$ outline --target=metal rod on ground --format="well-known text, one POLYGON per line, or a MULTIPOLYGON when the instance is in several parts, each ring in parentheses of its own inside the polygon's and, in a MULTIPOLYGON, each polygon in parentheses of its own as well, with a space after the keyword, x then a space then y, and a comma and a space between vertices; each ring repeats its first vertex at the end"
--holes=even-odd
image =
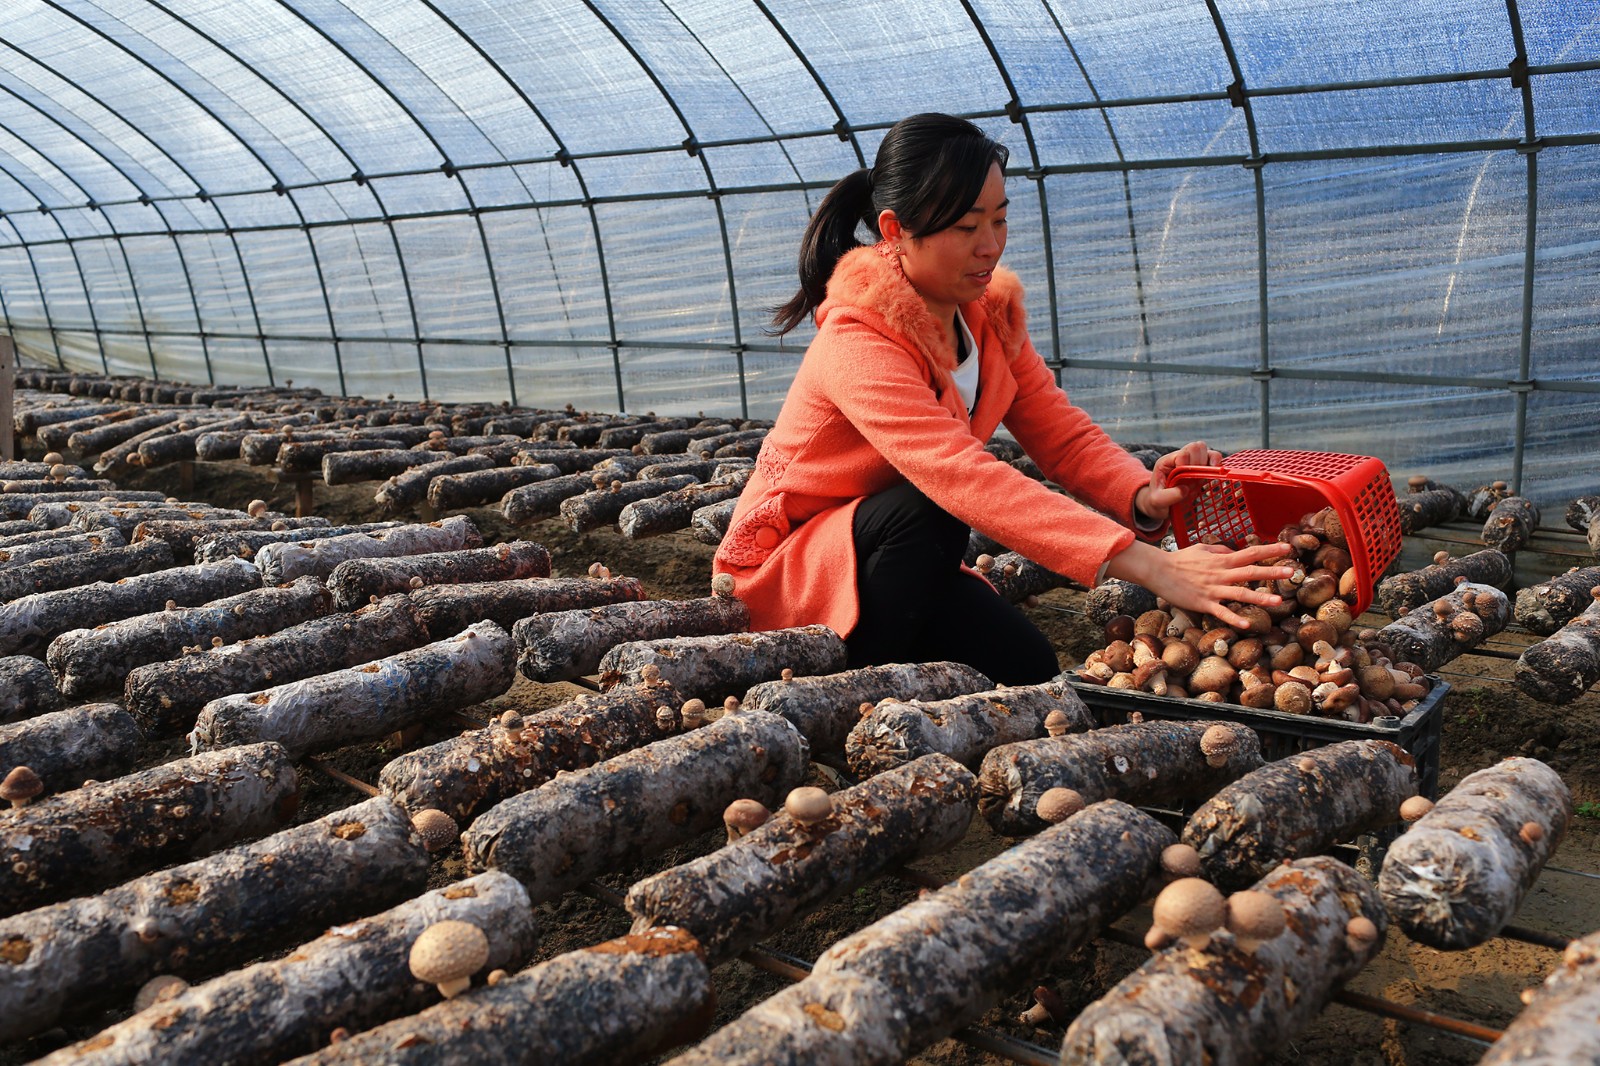
POLYGON ((1573 875, 1598 880, 1600 880, 1600 874, 1555 866, 1547 863, 1543 870, 1573 875))
POLYGON ((306 756, 302 758, 306 764, 343 784, 369 796, 377 796, 380 792, 376 787, 368 784, 328 764, 322 760, 311 756, 306 756))
POLYGON ((1514 925, 1506 925, 1496 935, 1538 946, 1546 947, 1563 952, 1571 942, 1570 938, 1561 935, 1514 925))

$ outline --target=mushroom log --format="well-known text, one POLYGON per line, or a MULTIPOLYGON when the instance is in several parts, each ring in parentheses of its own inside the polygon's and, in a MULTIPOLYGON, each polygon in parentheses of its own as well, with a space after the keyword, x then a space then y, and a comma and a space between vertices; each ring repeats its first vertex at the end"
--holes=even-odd
POLYGON ((1391 576, 1380 581, 1376 590, 1376 601, 1383 611, 1392 617, 1398 618, 1405 611, 1414 609, 1454 590, 1457 578, 1465 578, 1468 582, 1503 588, 1513 579, 1510 557, 1492 548, 1461 557, 1443 559, 1417 570, 1391 576))
POLYGON ((377 522, 335 526, 276 528, 264 530, 219 531, 205 536, 196 542, 193 549, 195 562, 213 562, 232 557, 251 559, 266 544, 296 542, 343 536, 354 533, 372 533, 394 528, 401 524, 393 521, 377 522))
POLYGON ((389 557, 453 551, 481 546, 482 538, 476 526, 466 517, 454 516, 435 523, 406 525, 371 533, 356 533, 296 542, 282 542, 265 545, 256 552, 256 560, 266 584, 283 583, 307 574, 325 578, 343 561, 358 558, 389 557))
POLYGON ((258 744, 175 761, 120 778, 99 782, 31 803, 0 822, 0 914, 10 914, 119 883, 126 878, 251 837, 277 830, 295 814, 298 798, 298 776, 285 751, 277 744, 258 744))
POLYGON ((1119 801, 1105 801, 1002 853, 943 888, 927 894, 834 945, 820 956, 810 976, 754 1007, 673 1062, 675 1066, 810 1066, 814 1064, 894 1064, 982 1015, 1004 995, 1079 948, 1141 900, 1173 835, 1152 818, 1119 801))
POLYGON ((201 708, 211 700, 237 693, 247 693, 354 665, 421 646, 429 640, 405 597, 395 596, 353 612, 323 615, 270 634, 135 668, 127 676, 122 700, 151 736, 171 735, 191 728, 201 708))
POLYGON ((270 951, 273 946, 336 922, 352 920, 424 889, 430 862, 403 809, 381 796, 250 844, 138 878, 94 896, 79 897, 0 920, 0 1034, 3 1040, 44 1030, 70 1015, 89 1013, 159 973, 172 972, 191 978, 270 951))
POLYGON ((479 813, 514 795, 534 789, 562 772, 584 768, 677 733, 680 696, 664 681, 619 687, 604 693, 592 693, 530 715, 495 724, 396 757, 381 770, 379 789, 413 812, 431 808, 442 811, 464 825, 479 813), (670 713, 664 716, 659 713, 664 706, 670 713))
POLYGON ((1455 950, 1476 946, 1496 935, 1514 916, 1545 865, 1563 839, 1573 808, 1570 791, 1555 771, 1536 759, 1514 757, 1468 775, 1388 848, 1377 885, 1390 915, 1411 939, 1438 949, 1455 950))
POLYGON ((518 621, 512 629, 519 671, 524 677, 544 684, 596 673, 605 654, 618 645, 634 641, 727 634, 746 631, 749 626, 749 610, 738 598, 727 596, 685 600, 644 600, 532 615, 518 621))
POLYGON ((1342 984, 1355 975, 1381 948, 1386 915, 1370 882, 1330 856, 1313 856, 1277 867, 1248 892, 1229 899, 1230 912, 1239 897, 1260 894, 1278 902, 1285 920, 1280 930, 1264 938, 1225 930, 1179 942, 1158 953, 1078 1015, 1066 1032, 1060 1056, 1061 1066, 1090 1066, 1102 1063, 1207 1063, 1229 1066, 1265 1061, 1311 1023, 1342 984))
POLYGON ((1513 614, 1517 622, 1537 635, 1549 636, 1586 609, 1592 601, 1591 590, 1600 585, 1600 565, 1580 568, 1575 567, 1538 584, 1518 589, 1513 614))
POLYGON ((696 940, 683 930, 667 928, 622 937, 555 957, 491 985, 336 1043, 309 1057, 293 1060, 293 1066, 401 1066, 408 1063, 604 1064, 642 1062, 705 1031, 715 1010, 710 976, 696 940))
POLYGON ((626 898, 636 933, 660 925, 680 925, 697 935, 713 965, 730 958, 888 867, 948 848, 962 837, 971 821, 976 785, 971 773, 944 755, 932 754, 831 795, 831 812, 809 825, 781 811, 721 850, 634 883, 626 898))
POLYGON ((1262 766, 1260 742, 1253 729, 1234 723, 1203 721, 1148 721, 1003 745, 986 753, 979 774, 979 809, 996 832, 1011 836, 1037 833, 1051 823, 1036 812, 1041 797, 1052 788, 1069 788, 1079 793, 1085 804, 1115 798, 1136 806, 1190 808, 1214 794, 1221 787, 1262 766))
POLYGON ((1206 875, 1222 889, 1242 888, 1285 860, 1318 853, 1332 844, 1398 821, 1400 804, 1418 792, 1416 760, 1398 745, 1382 740, 1352 740, 1319 747, 1270 763, 1228 785, 1193 813, 1181 837, 1198 851, 1206 875))
POLYGON ((542 544, 526 541, 514 541, 488 547, 409 555, 400 558, 350 559, 336 566, 326 580, 337 610, 353 611, 375 598, 430 585, 548 577, 551 564, 549 551, 542 544))
POLYGON ((627 539, 641 539, 666 533, 686 527, 691 523, 694 513, 701 508, 737 499, 750 475, 751 470, 741 470, 703 484, 690 484, 654 497, 628 503, 617 515, 618 529, 627 539))
POLYGON ((846 736, 860 719, 862 703, 873 704, 888 698, 916 701, 936 701, 995 688, 992 680, 968 665, 954 662, 933 662, 862 667, 837 673, 764 682, 751 687, 743 696, 742 709, 771 711, 790 720, 810 742, 813 758, 842 765, 846 736))
POLYGON ((207 649, 217 642, 228 643, 277 632, 295 624, 328 614, 332 609, 331 598, 319 579, 307 577, 288 585, 254 589, 197 606, 154 611, 87 629, 68 630, 50 643, 45 657, 63 695, 77 699, 111 689, 121 689, 129 672, 140 666, 181 657, 191 645, 207 649))
POLYGON ((625 867, 721 825, 723 810, 736 799, 753 798, 772 809, 802 780, 809 766, 807 742, 785 719, 763 712, 739 713, 572 773, 561 775, 538 788, 506 800, 480 815, 462 837, 463 852, 470 869, 501 868, 523 882, 535 903, 546 901, 600 874, 625 867))
POLYGON ((117 703, 82 704, 0 727, 0 776, 10 773, 15 766, 29 766, 44 783, 46 794, 76 787, 87 778, 115 777, 133 764, 143 736, 136 721, 117 703))
POLYGON ((365 664, 296 681, 252 694, 240 694, 212 700, 200 710, 191 739, 196 752, 263 740, 276 740, 297 755, 377 738, 448 711, 463 708, 505 692, 514 680, 514 657, 509 633, 487 620, 449 638, 365 664))
POLYGON ((1414 663, 1425 671, 1433 671, 1482 643, 1486 638, 1502 631, 1511 619, 1510 604, 1505 593, 1489 585, 1463 582, 1428 606, 1416 608, 1379 630, 1377 641, 1391 649, 1396 660, 1414 663))
POLYGON ((1001 745, 1044 736, 1046 717, 1058 710, 1068 719, 1068 729, 1083 730, 1095 726, 1093 715, 1074 690, 1064 683, 1053 681, 1038 685, 1000 688, 931 702, 885 699, 863 717, 846 738, 845 751, 849 766, 861 778, 939 751, 970 767, 977 767, 988 751, 1001 745))
POLYGON ((0 657, 0 724, 19 721, 62 709, 64 701, 49 668, 34 656, 19 655, 0 657))
POLYGON ((1480 1060, 1480 1066, 1563 1066, 1600 1061, 1600 1028, 1594 1021, 1600 1014, 1600 931, 1568 943, 1558 967, 1536 988, 1525 994, 1528 1004, 1480 1060))
POLYGON ((531 616, 645 599, 644 588, 637 578, 623 577, 605 579, 549 577, 425 586, 409 593, 421 625, 435 638, 459 632, 474 622, 487 619, 512 632, 518 622, 531 616))
POLYGON ((1560 705, 1574 702, 1600 679, 1600 584, 1590 591, 1593 597, 1588 607, 1549 637, 1525 649, 1516 664, 1515 683, 1521 691, 1542 702, 1560 705))
POLYGON ((845 668, 846 652, 843 641, 827 626, 815 625, 762 632, 633 641, 615 646, 605 653, 598 667, 601 688, 644 679, 644 671, 652 666, 685 697, 720 703, 729 695, 739 696, 759 682, 778 679, 785 668, 797 676, 835 673, 845 668))

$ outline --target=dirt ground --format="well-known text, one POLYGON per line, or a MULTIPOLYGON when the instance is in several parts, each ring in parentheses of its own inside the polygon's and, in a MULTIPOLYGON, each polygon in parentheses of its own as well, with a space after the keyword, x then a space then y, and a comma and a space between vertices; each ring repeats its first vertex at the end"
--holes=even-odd
MULTIPOLYGON (((1513 754, 1534 755, 1554 767, 1571 787, 1578 810, 1565 840, 1518 915, 1518 926, 1567 938, 1600 929, 1600 696, 1595 691, 1565 709, 1534 704, 1508 683, 1513 659, 1470 655, 1444 671, 1452 689, 1444 702, 1440 763, 1441 791, 1467 774, 1513 754)), ((1560 960, 1557 950, 1502 937, 1469 951, 1448 953, 1417 945, 1394 931, 1379 958, 1350 984, 1352 991, 1495 1029, 1506 1025, 1520 1009, 1519 993, 1541 980, 1560 960)), ((489 543, 518 539, 538 540, 551 550, 556 576, 580 575, 594 560, 642 581, 651 597, 682 598, 707 594, 711 550, 683 533, 632 543, 610 529, 577 536, 554 520, 523 529, 508 526, 495 507, 468 510, 489 543)), ((1415 1066, 1477 1062, 1486 1045, 1470 1038, 1336 1003, 1272 1061, 1281 1063, 1415 1066)), ((917 897, 916 885, 887 876, 867 884, 770 940, 770 950, 809 961, 835 941, 917 897)), ((293 487, 271 482, 260 468, 231 464, 197 464, 187 486, 176 468, 149 471, 123 480, 128 487, 159 487, 177 496, 239 507, 257 496, 292 514, 293 487)), ((1146 952, 1102 939, 1031 981, 1055 987, 1074 1013, 1140 964, 1146 952)), ((542 958, 628 932, 628 918, 618 905, 572 892, 543 908, 542 958)), ((1082 616, 1080 594, 1062 590, 1047 594, 1029 613, 1056 645, 1063 667, 1073 665, 1102 641, 1082 616)), ((521 679, 504 695, 430 728, 415 744, 431 743, 509 708, 525 711, 560 703, 580 691, 569 685, 539 685, 521 679)), ((717 970, 718 1026, 785 985, 787 980, 736 961, 717 970)), ((1051 1061, 1063 1029, 1023 1026, 1015 1016, 1031 1002, 1024 987, 1010 991, 979 1023, 983 1028, 1034 1045, 1036 1055, 1051 1061)), ((951 851, 917 863, 917 870, 951 880, 1008 845, 977 818, 965 839, 951 851)), ((372 500, 373 484, 331 488, 317 484, 315 511, 335 521, 383 518, 372 500)), ((324 774, 307 772, 302 817, 315 817, 363 798, 324 774)), ((934 1044, 910 1061, 930 1066, 976 1066, 1014 1061, 952 1039, 934 1044)), ((354 746, 326 756, 327 763, 367 783, 397 751, 389 744, 354 746)), ((641 874, 673 865, 719 846, 720 831, 668 853, 640 869, 605 877, 606 886, 619 892, 641 874)), ((94 1029, 57 1030, 19 1048, 0 1049, 0 1063, 19 1062, 94 1029)), ((465 875, 457 849, 438 860, 434 880, 445 883, 465 875)), ((1492 644, 1512 656, 1533 638, 1506 633, 1492 644)), ((1149 922, 1147 907, 1117 924, 1141 936, 1149 922)), ((182 754, 178 744, 152 745, 150 762, 182 754)))

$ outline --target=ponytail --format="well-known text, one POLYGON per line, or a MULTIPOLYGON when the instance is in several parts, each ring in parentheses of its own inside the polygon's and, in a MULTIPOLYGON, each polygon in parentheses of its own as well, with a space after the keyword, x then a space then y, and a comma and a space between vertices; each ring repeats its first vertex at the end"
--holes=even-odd
POLYGON ((873 208, 871 170, 862 167, 845 176, 829 190, 805 229, 799 256, 800 288, 790 300, 775 310, 769 334, 784 335, 808 318, 824 299, 827 281, 841 256, 862 244, 855 236, 858 224, 865 224, 875 235, 877 231, 876 212, 873 208))
POLYGON ((799 259, 800 288, 790 300, 775 310, 769 334, 784 335, 806 320, 825 299, 827 282, 840 258, 862 244, 855 236, 860 224, 878 238, 878 216, 881 210, 894 210, 907 235, 915 239, 938 233, 956 223, 974 205, 994 164, 1005 170, 1009 151, 973 123, 944 114, 928 113, 904 118, 891 127, 880 144, 873 168, 853 171, 830 188, 804 232, 799 259))

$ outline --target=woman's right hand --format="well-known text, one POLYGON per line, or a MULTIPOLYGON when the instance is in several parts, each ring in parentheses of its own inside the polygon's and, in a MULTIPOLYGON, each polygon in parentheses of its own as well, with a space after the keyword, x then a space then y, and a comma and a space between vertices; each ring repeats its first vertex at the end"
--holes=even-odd
POLYGON ((1172 553, 1137 540, 1108 561, 1107 576, 1136 583, 1186 611, 1207 614, 1230 626, 1245 628, 1249 622, 1225 605, 1227 601, 1270 607, 1281 603, 1281 597, 1270 591, 1248 587, 1247 583, 1290 578, 1295 567, 1261 565, 1270 560, 1292 557, 1294 549, 1288 544, 1255 545, 1236 550, 1222 545, 1194 544, 1172 553))

